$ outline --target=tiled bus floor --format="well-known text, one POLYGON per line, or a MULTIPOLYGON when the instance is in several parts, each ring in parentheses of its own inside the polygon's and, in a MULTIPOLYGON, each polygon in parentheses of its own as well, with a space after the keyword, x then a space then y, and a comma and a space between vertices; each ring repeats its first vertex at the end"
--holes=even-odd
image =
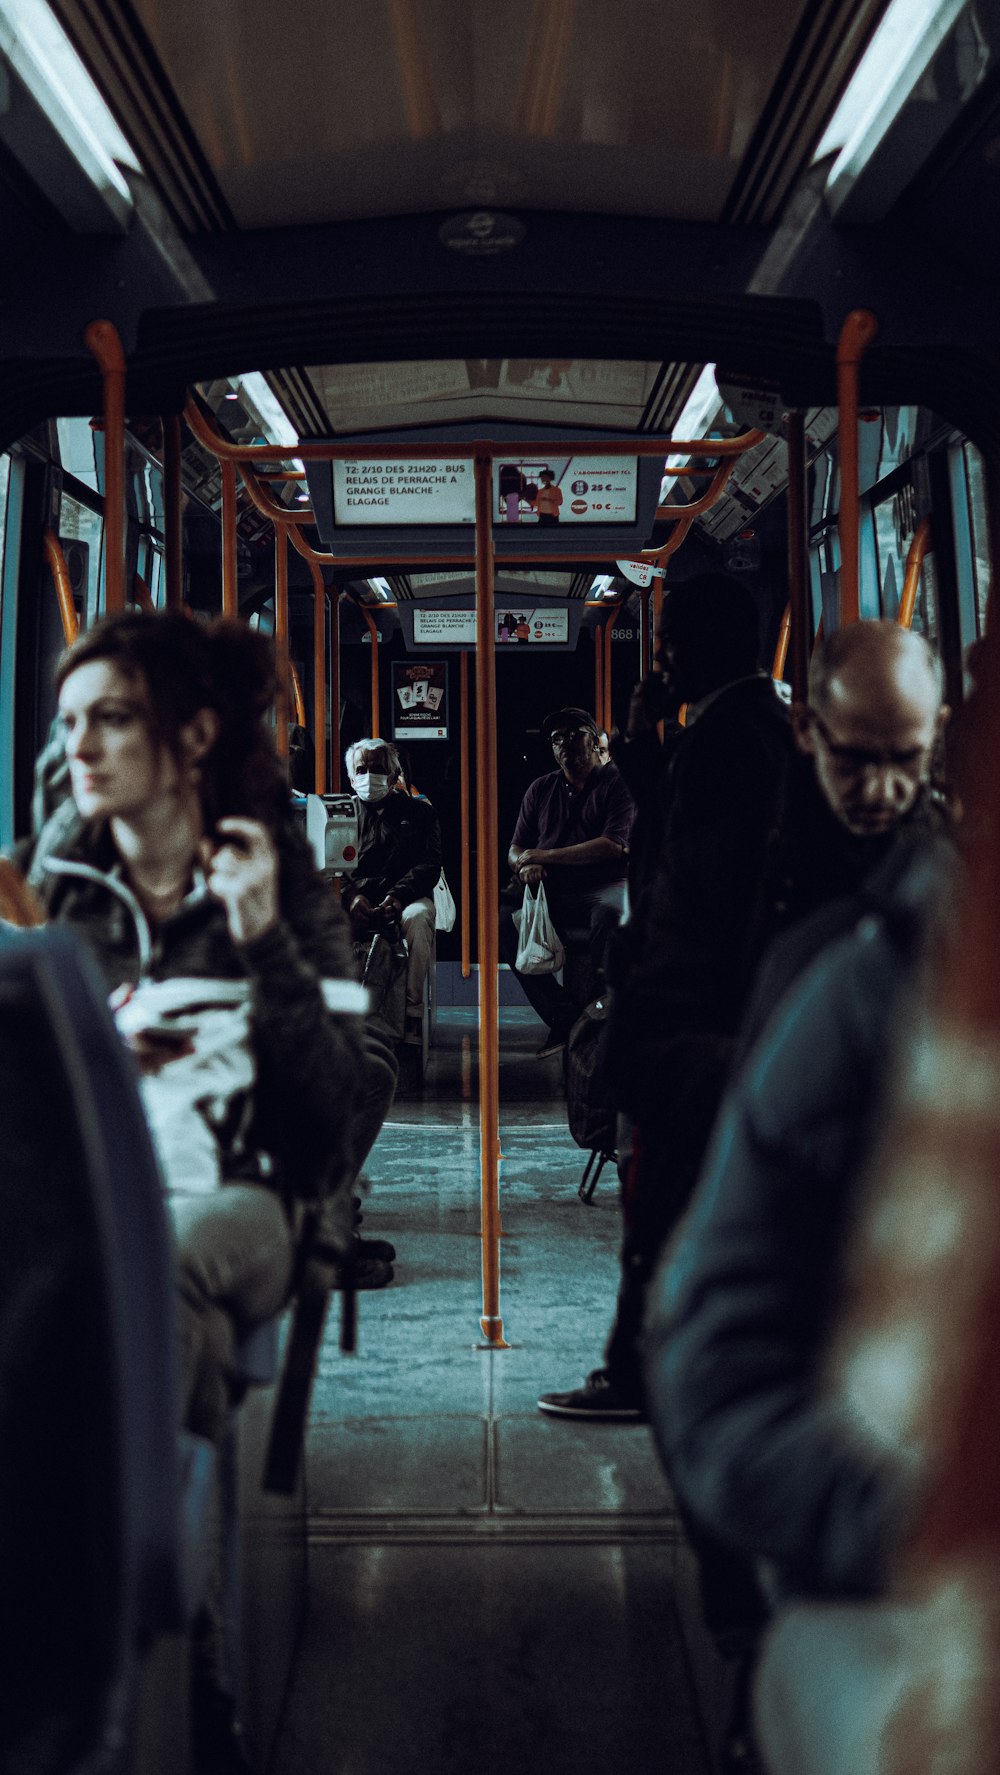
POLYGON ((363 1230, 392 1238, 400 1254, 392 1287, 361 1296, 358 1356, 341 1356, 333 1314, 315 1392, 309 1446, 311 1605, 273 1775, 397 1775, 413 1770, 435 1775, 630 1770, 642 1775, 705 1775, 704 1749, 672 1597, 679 1548, 671 1501, 645 1428, 552 1420, 536 1410, 539 1391, 576 1385, 599 1360, 614 1301, 618 1228, 615 1180, 609 1173, 590 1209, 575 1194, 584 1159, 566 1133, 558 1062, 533 1059, 541 1028, 527 1013, 503 1012, 501 1308, 509 1350, 482 1348, 477 1111, 469 1013, 443 1013, 424 1095, 399 1100, 369 1162, 374 1187, 363 1230))

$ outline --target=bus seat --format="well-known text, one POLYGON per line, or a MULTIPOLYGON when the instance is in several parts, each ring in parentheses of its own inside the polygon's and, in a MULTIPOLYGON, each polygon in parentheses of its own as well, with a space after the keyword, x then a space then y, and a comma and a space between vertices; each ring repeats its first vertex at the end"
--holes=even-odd
MULTIPOLYGON (((5 1450, 2 1521, 13 1558, 0 1609, 5 1643, 17 1649, 4 1674, 18 1705, 6 1709, 2 1731, 10 1744, 30 1739, 37 1769, 69 1769, 127 1736, 132 1682, 142 1652, 156 1636, 184 1628, 198 1576, 186 1564, 180 1506, 182 1470, 173 1271, 161 1182, 130 1064, 106 1004, 104 988, 94 965, 69 931, 53 926, 0 935, 0 1110, 5 1156, 0 1193, 0 1370, 0 1428, 5 1450)), ((204 1448, 187 1450, 190 1508, 207 1493, 210 1456, 204 1448)))

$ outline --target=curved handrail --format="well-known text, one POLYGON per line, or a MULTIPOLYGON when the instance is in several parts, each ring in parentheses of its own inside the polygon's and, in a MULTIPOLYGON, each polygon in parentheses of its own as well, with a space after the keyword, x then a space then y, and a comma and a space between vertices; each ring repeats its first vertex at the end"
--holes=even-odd
POLYGON ((922 567, 927 554, 933 551, 933 539, 930 519, 926 516, 919 524, 911 541, 906 563, 903 588, 896 620, 899 627, 910 628, 912 624, 922 567))
POLYGON ((64 553, 58 538, 49 525, 43 533, 43 555, 52 573, 57 596, 65 641, 68 647, 78 637, 80 625, 73 598, 69 573, 64 553))
POLYGON ((790 601, 786 606, 783 615, 775 650, 771 673, 772 679, 777 682, 783 678, 787 656, 792 623, 792 609, 790 601))

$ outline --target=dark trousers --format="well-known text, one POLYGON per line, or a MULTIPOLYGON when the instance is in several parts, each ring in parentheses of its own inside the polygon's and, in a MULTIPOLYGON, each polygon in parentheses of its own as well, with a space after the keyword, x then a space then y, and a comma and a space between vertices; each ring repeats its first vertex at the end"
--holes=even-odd
MULTIPOLYGON (((579 943, 587 951, 592 975, 596 978, 603 968, 605 951, 611 932, 620 922, 623 900, 623 884, 613 884, 605 888, 573 895, 566 893, 556 896, 547 888, 550 912, 556 929, 564 943, 579 943)), ((529 1002, 544 1022, 558 1034, 567 1035, 583 1006, 572 993, 551 974, 523 975, 514 968, 519 934, 511 914, 520 908, 524 890, 512 889, 500 895, 499 932, 499 959, 510 966, 529 1002)))

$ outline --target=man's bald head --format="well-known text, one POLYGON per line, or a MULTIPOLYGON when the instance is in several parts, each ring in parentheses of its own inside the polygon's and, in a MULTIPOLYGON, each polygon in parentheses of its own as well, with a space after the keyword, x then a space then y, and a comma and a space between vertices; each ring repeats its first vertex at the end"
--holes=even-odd
POLYGON ((818 648, 810 670, 808 708, 794 711, 796 742, 813 759, 818 785, 836 817, 858 836, 877 836, 889 830, 912 807, 929 775, 933 749, 947 713, 942 707, 942 675, 939 662, 924 638, 891 622, 862 622, 839 630, 818 648))

